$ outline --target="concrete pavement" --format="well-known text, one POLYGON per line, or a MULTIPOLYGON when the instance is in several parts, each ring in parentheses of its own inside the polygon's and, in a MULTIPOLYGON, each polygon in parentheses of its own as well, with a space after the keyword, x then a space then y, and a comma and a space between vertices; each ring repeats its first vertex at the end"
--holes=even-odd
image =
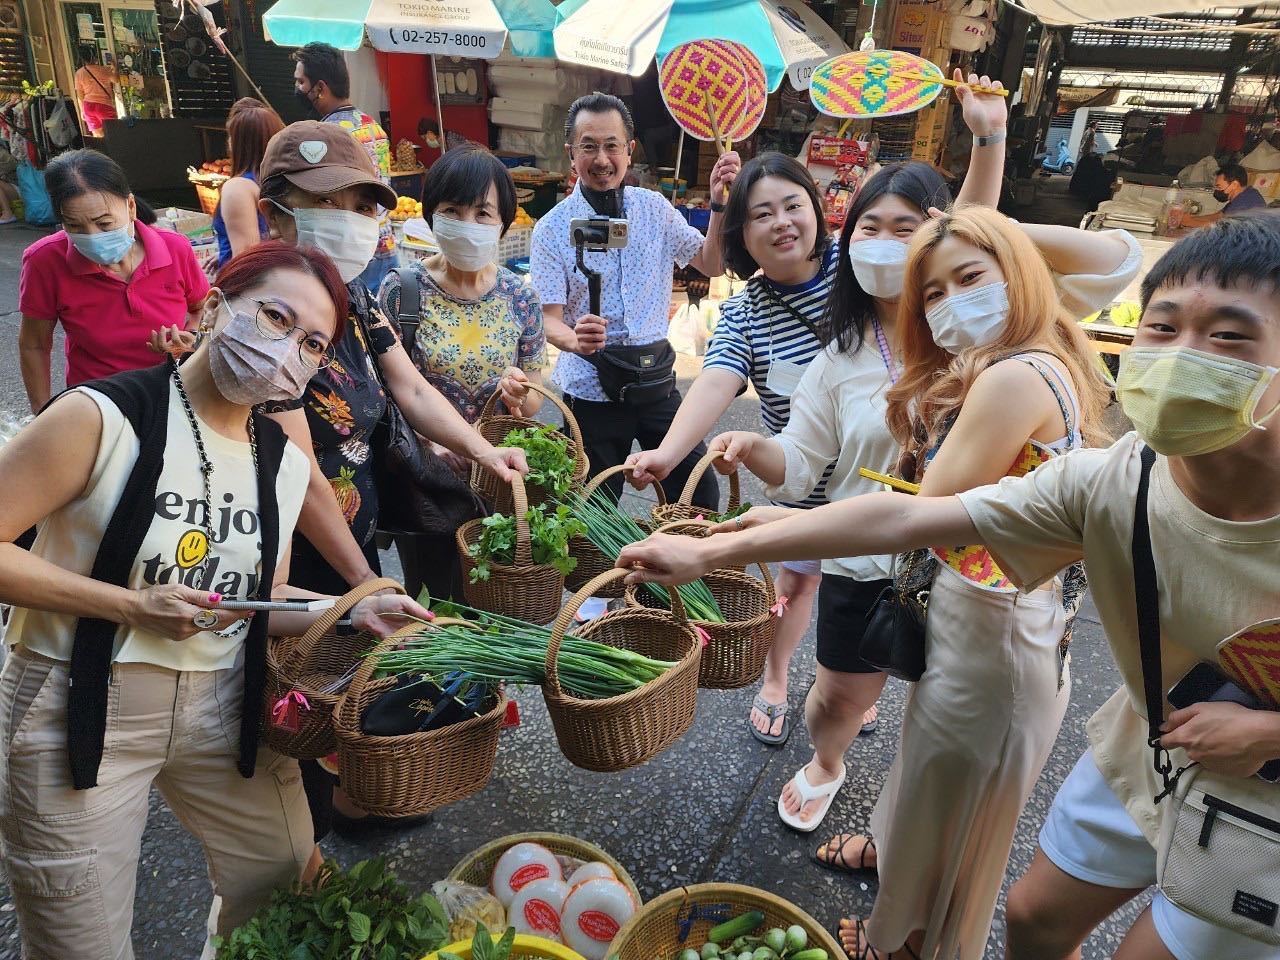
MULTIPOLYGON (((792 900, 833 928, 839 916, 867 916, 876 893, 875 880, 854 881, 822 871, 809 862, 809 852, 832 832, 864 829, 895 748, 908 686, 891 680, 882 700, 880 732, 856 742, 848 753, 849 778, 822 828, 810 837, 793 833, 779 822, 774 808, 779 790, 809 756, 808 738, 801 722, 785 748, 768 748, 749 737, 745 720, 753 691, 701 692, 695 726, 674 748, 640 768, 612 776, 574 769, 560 754, 538 690, 517 689, 524 725, 503 736, 492 783, 479 795, 444 809, 418 828, 354 844, 335 837, 325 841, 326 852, 345 863, 384 853, 412 889, 426 889, 468 851, 503 834, 533 829, 571 833, 603 845, 630 870, 646 898, 683 884, 717 879, 760 886, 792 900)), ((199 848, 154 794, 139 867, 134 939, 138 960, 176 960, 200 955, 210 891, 199 848)), ((1078 623, 1073 647, 1075 688, 1066 721, 1041 781, 1021 821, 1008 877, 1015 878, 1025 869, 1053 793, 1085 747, 1084 722, 1120 683, 1091 606, 1078 623)), ((16 356, 18 262, 22 248, 41 234, 29 227, 0 227, 0 415, 26 412, 16 356)), ((1085 960, 1110 957, 1136 909, 1109 921, 1084 947, 1085 960)), ((802 696, 814 677, 812 628, 792 665, 792 709, 801 715, 802 696)), ((0 960, 19 957, 15 919, 6 888, 0 885, 0 960)), ((754 399, 747 395, 737 401, 720 424, 725 429, 758 429, 754 399)), ((1001 905, 986 957, 1002 957, 1003 909, 1001 905)), ((764 502, 759 483, 746 477, 744 496, 754 503, 764 502)))

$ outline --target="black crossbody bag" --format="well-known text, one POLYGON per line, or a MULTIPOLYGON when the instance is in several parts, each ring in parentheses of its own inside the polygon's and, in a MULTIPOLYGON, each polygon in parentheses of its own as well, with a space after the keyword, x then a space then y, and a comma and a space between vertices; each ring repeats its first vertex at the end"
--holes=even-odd
POLYGON ((582 357, 595 368, 603 391, 611 401, 634 407, 651 405, 666 400, 675 388, 675 352, 667 339, 656 343, 640 346, 613 346, 582 357))

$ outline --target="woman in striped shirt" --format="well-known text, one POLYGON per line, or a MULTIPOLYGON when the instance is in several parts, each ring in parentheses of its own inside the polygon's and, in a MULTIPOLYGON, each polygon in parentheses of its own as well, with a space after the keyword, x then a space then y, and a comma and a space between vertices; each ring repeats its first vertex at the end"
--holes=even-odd
MULTIPOLYGON (((807 170, 792 158, 768 152, 746 163, 733 184, 722 223, 722 248, 731 273, 750 280, 744 290, 725 302, 702 369, 659 448, 630 456, 633 483, 639 487, 661 479, 705 436, 750 381, 760 399, 762 422, 769 434, 780 432, 790 417, 790 398, 806 368, 825 345, 819 333, 839 261, 838 245, 827 235, 822 201, 807 170)), ((790 598, 766 663, 762 688, 753 703, 750 719, 751 733, 762 742, 780 745, 788 739, 792 724, 788 711, 788 665, 809 623, 821 576, 820 563, 784 564, 777 581, 778 594, 790 598)), ((996 205, 1003 169, 1004 104, 1000 97, 975 97, 964 87, 958 89, 966 122, 975 137, 968 175, 959 202, 996 205)), ((828 471, 792 506, 810 507, 824 503, 828 471)), ((875 719, 873 696, 870 710, 838 725, 853 728, 849 740, 875 719)), ((904 202, 916 210, 914 223, 901 239, 905 242, 927 213, 916 196, 908 194, 904 202)), ((789 785, 780 803, 799 810, 800 802, 789 785)), ((809 727, 833 725, 817 720, 809 706, 809 727)), ((821 821, 820 815, 801 828, 812 831, 821 821)), ((886 236, 893 237, 896 227, 886 219, 886 236)), ((944 187, 938 201, 944 205, 951 199, 944 187)), ((889 311, 896 302, 896 295, 885 300, 889 311)), ((867 182, 865 192, 883 173, 867 182)))

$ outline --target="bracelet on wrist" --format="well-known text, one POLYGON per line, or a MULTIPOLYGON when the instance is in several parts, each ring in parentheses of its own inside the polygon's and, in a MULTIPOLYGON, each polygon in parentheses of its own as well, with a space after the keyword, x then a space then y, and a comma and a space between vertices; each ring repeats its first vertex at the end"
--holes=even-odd
POLYGON ((975 146, 982 147, 997 145, 1004 142, 1006 138, 1006 131, 1000 130, 988 135, 975 135, 974 140, 975 146))
POLYGON ((725 204, 714 201, 709 202, 709 209, 714 213, 723 213, 726 208, 725 204))

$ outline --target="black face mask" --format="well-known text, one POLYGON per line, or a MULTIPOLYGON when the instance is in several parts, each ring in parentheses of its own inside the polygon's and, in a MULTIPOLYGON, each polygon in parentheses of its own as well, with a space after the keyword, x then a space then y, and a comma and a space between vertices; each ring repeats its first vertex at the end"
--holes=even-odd
POLYGON ((623 215, 623 194, 624 186, 620 184, 618 188, 604 191, 599 191, 587 186, 584 182, 578 181, 583 196, 596 214, 620 219, 623 215))
POLYGON ((1221 203, 1227 203, 1230 199, 1229 195, 1227 194, 1225 190, 1214 190, 1212 195, 1215 200, 1221 203))
POLYGON ((304 91, 295 87, 294 95, 304 111, 308 116, 318 116, 319 112, 314 103, 308 91, 304 91))

